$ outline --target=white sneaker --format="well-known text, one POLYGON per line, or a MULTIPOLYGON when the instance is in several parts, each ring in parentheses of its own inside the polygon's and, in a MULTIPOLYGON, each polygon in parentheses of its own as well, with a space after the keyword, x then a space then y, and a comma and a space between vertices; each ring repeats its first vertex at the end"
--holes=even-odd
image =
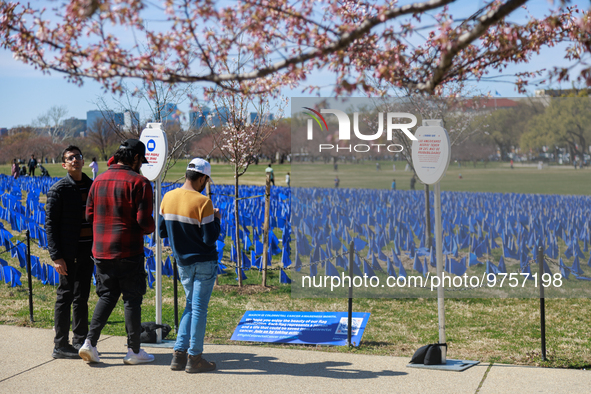
POLYGON ((138 354, 134 353, 132 349, 128 348, 127 354, 123 360, 125 364, 132 365, 147 363, 154 361, 154 356, 147 353, 141 348, 138 354))
POLYGON ((81 348, 80 348, 78 353, 81 358, 85 361, 89 363, 96 363, 100 362, 100 359, 98 353, 97 348, 92 346, 90 340, 86 339, 84 343, 81 348))

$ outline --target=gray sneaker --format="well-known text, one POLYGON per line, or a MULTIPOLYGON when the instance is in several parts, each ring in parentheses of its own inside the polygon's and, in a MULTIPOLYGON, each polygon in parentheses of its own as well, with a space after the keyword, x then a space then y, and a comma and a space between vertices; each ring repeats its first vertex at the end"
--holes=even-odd
POLYGON ((132 365, 147 363, 154 361, 154 356, 147 353, 142 349, 137 353, 134 353, 132 349, 128 347, 128 352, 126 356, 125 356, 123 360, 125 364, 132 365))
POLYGON ((96 363, 100 362, 100 359, 98 353, 97 348, 91 345, 90 339, 86 339, 85 342, 80 349, 78 353, 82 359, 88 363, 96 363))

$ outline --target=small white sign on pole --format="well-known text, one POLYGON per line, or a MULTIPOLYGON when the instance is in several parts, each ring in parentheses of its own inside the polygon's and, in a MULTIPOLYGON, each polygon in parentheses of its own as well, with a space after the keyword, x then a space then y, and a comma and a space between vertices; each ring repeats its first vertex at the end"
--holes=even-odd
MULTIPOLYGON (((151 181, 155 181, 156 188, 154 202, 154 217, 157 218, 160 210, 161 192, 161 174, 166 164, 168 149, 166 134, 161 128, 161 123, 148 123, 146 127, 141 134, 140 139, 146 147, 146 152, 145 156, 149 163, 146 163, 141 166, 141 171, 144 176, 151 181)), ((156 290, 155 300, 156 306, 156 314, 155 319, 157 324, 162 324, 162 245, 158 230, 154 232, 156 248, 155 254, 156 266, 155 284, 156 290)), ((161 343, 162 339, 161 334, 161 329, 157 329, 157 342, 161 343)))
MULTIPOLYGON (((418 141, 413 141, 412 150, 413 165, 417 175, 422 182, 434 186, 435 234, 436 259, 437 275, 440 279, 439 283, 443 285, 443 265, 441 203, 440 182, 447 170, 451 156, 449 138, 441 120, 423 120, 423 126, 419 127, 415 135, 418 141)), ((438 309, 439 343, 446 344, 445 321, 444 292, 443 286, 437 287, 438 309)), ((440 346, 442 362, 447 363, 447 346, 440 346)))
POLYGON ((412 161, 417 175, 423 183, 431 185, 435 184, 441 180, 445 174, 449 164, 451 153, 449 138, 447 132, 442 126, 441 121, 428 120, 424 120, 423 125, 416 130, 415 137, 419 140, 413 141, 412 148, 412 161))
POLYGON ((161 123, 148 123, 146 127, 142 132, 140 138, 146 147, 146 158, 149 163, 142 165, 141 170, 142 174, 151 181, 157 180, 160 176, 166 164, 168 149, 166 134, 161 128, 161 123))

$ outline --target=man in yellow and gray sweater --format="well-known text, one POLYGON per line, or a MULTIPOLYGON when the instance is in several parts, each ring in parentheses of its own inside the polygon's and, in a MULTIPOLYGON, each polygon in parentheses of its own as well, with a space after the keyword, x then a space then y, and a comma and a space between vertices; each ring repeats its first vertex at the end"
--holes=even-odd
POLYGON ((206 361, 202 356, 206 324, 208 305, 218 271, 218 256, 216 248, 216 241, 220 234, 220 214, 218 209, 214 209, 212 201, 201 193, 211 176, 211 165, 206 161, 196 157, 188 165, 183 186, 166 193, 161 202, 159 222, 159 232, 161 237, 168 237, 178 264, 179 276, 186 294, 186 306, 180 322, 171 365, 171 370, 184 370, 189 373, 213 371, 216 367, 215 363, 206 361))

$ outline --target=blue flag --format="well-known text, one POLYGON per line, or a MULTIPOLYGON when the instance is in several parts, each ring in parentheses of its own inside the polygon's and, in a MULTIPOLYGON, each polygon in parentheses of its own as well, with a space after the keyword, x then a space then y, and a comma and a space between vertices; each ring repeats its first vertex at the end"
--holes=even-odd
POLYGON ((570 269, 567 268, 563 262, 562 258, 560 258, 559 262, 560 272, 563 278, 568 279, 570 273, 570 269))
POLYGON ((364 271, 367 276, 371 278, 372 277, 376 277, 375 273, 368 263, 364 260, 364 271))
MULTIPOLYGON (((241 270, 242 276, 242 280, 246 280, 247 278, 245 274, 245 271, 243 270, 241 270)), ((239 280, 238 275, 238 268, 235 268, 236 277, 235 280, 237 281, 239 280)))
POLYGON ((21 277, 21 272, 15 268, 11 266, 5 266, 7 267, 2 267, 2 268, 4 272, 4 282, 10 285, 10 287, 22 286, 20 279, 21 277))
POLYGON ((418 254, 415 254, 413 265, 413 269, 421 274, 424 273, 424 268, 418 256, 418 254))
POLYGON ((387 272, 389 276, 396 278, 397 276, 394 266, 394 265, 393 261, 389 258, 387 260, 387 272))
POLYGON ((338 271, 330 261, 328 261, 325 266, 325 275, 328 276, 333 276, 337 277, 339 276, 338 271))
POLYGON ((364 249, 367 245, 368 244, 364 241, 358 238, 354 238, 354 247, 357 252, 358 252, 364 249))
POLYGON ((282 268, 281 273, 280 283, 286 284, 290 284, 292 282, 291 280, 284 271, 282 268))

